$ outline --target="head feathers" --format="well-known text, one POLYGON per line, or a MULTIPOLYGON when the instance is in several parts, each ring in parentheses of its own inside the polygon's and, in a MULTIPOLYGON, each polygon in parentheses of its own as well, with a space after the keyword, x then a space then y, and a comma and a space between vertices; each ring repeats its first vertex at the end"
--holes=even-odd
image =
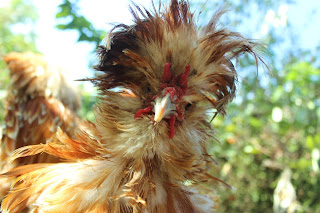
POLYGON ((166 8, 155 9, 151 12, 136 5, 131 9, 134 19, 135 24, 131 26, 121 24, 115 27, 111 32, 109 36, 109 43, 105 46, 100 46, 98 50, 100 61, 94 69, 104 72, 104 74, 91 80, 97 84, 101 90, 109 89, 117 87, 122 87, 127 88, 136 93, 135 88, 143 88, 146 90, 151 90, 156 94, 159 90, 159 83, 162 76, 163 68, 166 63, 172 63, 172 70, 174 74, 181 74, 184 70, 185 66, 189 64, 191 67, 191 73, 188 80, 190 86, 196 91, 203 94, 218 111, 223 113, 226 103, 234 97, 236 77, 236 72, 234 67, 230 60, 246 52, 252 54, 256 60, 262 60, 254 53, 254 47, 259 44, 255 43, 244 38, 240 34, 223 29, 218 29, 217 24, 220 17, 225 11, 218 11, 208 24, 204 28, 198 32, 193 13, 191 12, 187 1, 183 1, 172 0, 170 6, 166 8))

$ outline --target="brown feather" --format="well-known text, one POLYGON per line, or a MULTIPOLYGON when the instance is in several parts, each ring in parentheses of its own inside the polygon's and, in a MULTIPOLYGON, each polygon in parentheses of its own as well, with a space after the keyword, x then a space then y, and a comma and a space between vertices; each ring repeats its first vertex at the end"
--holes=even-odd
MULTIPOLYGON (((77 90, 67 83, 63 75, 61 70, 50 65, 46 62, 43 56, 26 53, 11 53, 3 58, 10 70, 10 82, 7 100, 7 109, 5 115, 5 126, 0 144, 0 173, 5 172, 17 166, 33 163, 48 162, 57 162, 59 159, 51 155, 44 154, 40 155, 33 155, 41 152, 32 152, 22 155, 27 157, 18 159, 13 162, 9 160, 10 155, 18 148, 23 146, 44 143, 48 140, 53 140, 55 137, 55 132, 59 126, 69 134, 73 135, 77 117, 74 112, 80 105, 80 101, 77 94, 77 90)), ((0 179, 0 201, 8 190, 9 184, 6 179, 0 179)))

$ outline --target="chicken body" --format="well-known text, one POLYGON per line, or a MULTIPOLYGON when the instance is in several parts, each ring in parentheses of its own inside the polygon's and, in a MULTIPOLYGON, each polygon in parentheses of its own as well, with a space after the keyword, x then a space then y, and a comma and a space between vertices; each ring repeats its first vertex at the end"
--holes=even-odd
POLYGON ((172 0, 169 6, 151 13, 136 6, 132 11, 135 22, 134 26, 119 25, 111 32, 106 45, 98 48, 100 63, 94 68, 103 73, 91 80, 100 90, 100 102, 95 108, 96 124, 83 122, 76 131, 76 140, 61 131, 57 131, 57 139, 46 144, 24 147, 15 152, 14 158, 37 154, 43 152, 66 159, 68 162, 53 164, 36 164, 19 167, 2 175, 15 178, 12 186, 12 190, 2 204, 2 211, 14 213, 29 207, 31 212, 108 212, 112 213, 141 212, 157 213, 172 212, 201 212, 205 213, 214 211, 214 203, 210 196, 200 193, 199 183, 210 181, 223 182, 208 173, 208 169, 214 162, 207 152, 207 143, 214 133, 208 120, 208 111, 214 109, 219 113, 224 114, 225 104, 234 97, 236 73, 230 60, 244 52, 249 52, 259 59, 252 49, 257 45, 238 34, 217 28, 217 21, 222 12, 218 12, 208 25, 199 32, 189 8, 188 2, 172 0))
MULTIPOLYGON (((10 70, 10 86, 7 97, 6 102, 5 126, 0 144, 0 172, 4 173, 18 166, 34 163, 53 162, 58 162, 58 158, 54 156, 45 154, 38 155, 17 159, 11 163, 8 159, 16 149, 23 146, 44 143, 48 140, 53 140, 58 127, 60 127, 69 134, 73 135, 76 116, 73 112, 80 106, 80 99, 76 89, 70 86, 59 69, 49 65, 46 61, 43 56, 27 53, 11 53, 4 57, 4 61, 7 63, 10 70)), ((11 182, 7 179, 0 178, 0 201, 3 197, 7 193, 11 182)))

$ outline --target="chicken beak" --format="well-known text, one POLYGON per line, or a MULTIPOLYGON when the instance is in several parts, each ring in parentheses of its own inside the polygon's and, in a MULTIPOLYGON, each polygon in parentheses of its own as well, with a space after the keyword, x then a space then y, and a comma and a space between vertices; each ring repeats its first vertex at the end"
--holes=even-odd
POLYGON ((155 117, 154 115, 154 120, 157 124, 158 123, 164 118, 171 116, 176 110, 176 109, 175 105, 171 102, 170 95, 168 94, 166 94, 166 96, 162 98, 159 98, 159 97, 155 99, 154 107, 155 117))

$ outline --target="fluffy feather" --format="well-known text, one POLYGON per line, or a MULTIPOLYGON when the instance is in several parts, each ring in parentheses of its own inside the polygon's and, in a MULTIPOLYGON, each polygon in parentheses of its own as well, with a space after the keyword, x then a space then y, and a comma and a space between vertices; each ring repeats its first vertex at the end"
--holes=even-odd
POLYGON ((2 175, 14 179, 10 193, 2 205, 3 212, 19 212, 27 207, 31 208, 31 212, 147 212, 152 213, 175 212, 214 212, 214 203, 209 195, 200 194, 200 183, 211 181, 226 184, 208 173, 208 169, 214 162, 207 152, 207 143, 214 133, 207 119, 207 111, 215 109, 224 115, 226 104, 234 98, 236 75, 235 70, 230 60, 246 52, 253 54, 256 60, 260 59, 253 50, 258 44, 246 39, 240 35, 217 27, 217 22, 222 13, 220 12, 199 32, 187 2, 172 0, 169 6, 150 12, 137 6, 131 9, 135 22, 133 26, 117 25, 110 34, 107 44, 98 48, 100 62, 95 68, 103 73, 90 80, 100 89, 100 104, 95 107, 96 124, 84 123, 76 130, 76 141, 61 131, 57 132, 56 140, 40 145, 20 148, 15 152, 14 158, 43 152, 69 160, 65 163, 29 165, 12 170, 2 175), (164 115, 162 120, 154 121, 155 101, 165 98, 172 104, 168 115, 164 115))
MULTIPOLYGON (((50 65, 46 61, 43 56, 27 53, 11 53, 3 58, 10 70, 10 86, 6 102, 7 108, 5 116, 5 125, 0 146, 0 158, 1 156, 0 169, 1 173, 8 171, 16 166, 40 162, 57 162, 58 158, 45 154, 18 159, 13 162, 9 162, 8 159, 15 149, 28 145, 44 143, 54 139, 57 127, 60 127, 69 134, 73 136, 74 127, 76 118, 74 111, 79 108, 80 102, 78 91, 67 82, 63 75, 61 70, 50 65)), ((4 179, 0 179, 0 201, 7 192, 9 187, 9 181, 4 179)))

